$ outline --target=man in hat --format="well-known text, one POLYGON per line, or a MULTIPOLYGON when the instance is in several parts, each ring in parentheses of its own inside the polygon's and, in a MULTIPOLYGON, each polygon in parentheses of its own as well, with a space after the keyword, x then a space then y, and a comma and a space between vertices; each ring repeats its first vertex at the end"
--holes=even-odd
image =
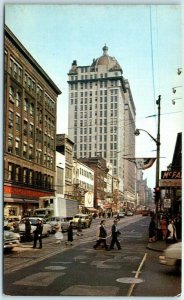
POLYGON ((110 249, 114 249, 114 248, 115 243, 119 251, 121 248, 121 246, 118 240, 118 235, 120 235, 121 234, 117 227, 118 220, 116 219, 115 218, 114 223, 111 228, 112 236, 111 244, 110 245, 110 249))
POLYGON ((34 231, 34 237, 33 244, 33 248, 36 248, 37 240, 39 240, 39 249, 43 248, 42 247, 42 234, 43 228, 42 219, 38 218, 40 219, 37 219, 37 223, 36 228, 34 231))

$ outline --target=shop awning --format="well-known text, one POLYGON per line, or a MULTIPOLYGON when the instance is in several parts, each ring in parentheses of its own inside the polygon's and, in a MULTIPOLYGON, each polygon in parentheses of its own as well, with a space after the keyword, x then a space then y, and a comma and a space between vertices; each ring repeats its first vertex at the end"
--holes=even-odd
POLYGON ((15 203, 31 203, 35 204, 33 203, 39 204, 39 201, 35 199, 25 199, 15 198, 11 198, 5 197, 4 200, 4 202, 15 203))

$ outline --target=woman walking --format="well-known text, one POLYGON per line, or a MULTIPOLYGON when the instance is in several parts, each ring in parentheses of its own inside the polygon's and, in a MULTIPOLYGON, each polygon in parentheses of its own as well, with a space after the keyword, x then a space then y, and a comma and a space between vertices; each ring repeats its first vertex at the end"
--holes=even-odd
POLYGON ((67 231, 68 242, 65 242, 66 246, 67 245, 69 241, 70 245, 73 245, 72 241, 73 243, 73 230, 72 223, 71 221, 67 231))

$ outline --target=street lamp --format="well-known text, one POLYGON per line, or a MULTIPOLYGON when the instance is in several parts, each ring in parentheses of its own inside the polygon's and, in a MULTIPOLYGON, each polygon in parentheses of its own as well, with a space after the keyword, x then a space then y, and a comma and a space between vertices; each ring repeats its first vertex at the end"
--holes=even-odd
MULTIPOLYGON (((157 148, 157 155, 156 168, 156 172, 155 187, 159 187, 159 178, 160 160, 160 144, 161 146, 160 139, 160 116, 161 104, 160 106, 161 99, 161 95, 159 95, 157 100, 156 103, 158 106, 158 125, 157 134, 157 138, 155 139, 150 133, 143 129, 136 129, 134 133, 137 137, 140 133, 140 131, 143 131, 147 133, 156 144, 157 148)), ((156 203, 156 216, 157 218, 158 210, 158 200, 156 203)))
POLYGON ((176 101, 176 100, 183 99, 179 97, 177 98, 172 99, 172 104, 175 105, 176 101))

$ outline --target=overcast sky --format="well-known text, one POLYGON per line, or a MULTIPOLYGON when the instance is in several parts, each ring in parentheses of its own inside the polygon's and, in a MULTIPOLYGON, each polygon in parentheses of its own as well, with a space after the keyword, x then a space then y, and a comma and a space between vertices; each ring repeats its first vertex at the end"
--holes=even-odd
MULTIPOLYGON (((58 97, 57 133, 67 133, 68 122, 67 118, 68 110, 68 97, 67 74, 74 59, 80 65, 91 65, 93 59, 102 55, 102 47, 106 44, 109 49, 109 54, 117 59, 123 70, 123 77, 129 81, 136 109, 136 127, 146 130, 156 138, 157 134, 157 117, 145 118, 151 115, 157 114, 156 101, 161 94, 161 154, 160 169, 164 171, 171 162, 176 141, 177 133, 182 131, 182 100, 178 98, 173 106, 172 99, 182 97, 182 76, 177 76, 177 68, 182 67, 182 56, 181 9, 180 5, 77 5, 37 5, 5 4, 5 23, 61 90, 63 94, 58 97), (178 86, 176 94, 172 94, 172 87, 178 86)), ((156 146, 146 133, 142 132, 140 136, 136 137, 136 157, 156 157, 156 146)), ((148 178, 148 185, 153 188, 155 184, 155 163, 151 168, 144 172, 144 178, 148 178)))

